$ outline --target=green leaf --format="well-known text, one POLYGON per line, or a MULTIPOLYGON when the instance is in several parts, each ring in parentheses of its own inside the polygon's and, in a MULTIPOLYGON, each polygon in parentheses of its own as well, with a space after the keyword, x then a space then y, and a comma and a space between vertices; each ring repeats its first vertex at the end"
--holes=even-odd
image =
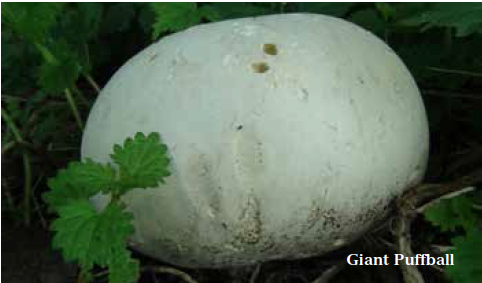
POLYGON ((123 147, 115 145, 112 157, 119 167, 119 175, 110 165, 103 165, 87 159, 83 162, 72 162, 54 178, 49 179, 48 184, 51 190, 43 196, 50 208, 58 213, 59 218, 53 221, 51 229, 55 232, 52 246, 57 249, 61 249, 64 257, 68 261, 77 261, 81 267, 83 276, 89 278, 91 269, 96 265, 109 268, 109 283, 131 283, 136 281, 139 273, 139 262, 130 258, 130 252, 126 249, 128 237, 133 233, 132 219, 133 215, 125 210, 125 206, 121 201, 119 197, 130 188, 154 187, 168 175, 167 166, 169 162, 167 155, 167 148, 161 141, 159 134, 153 132, 147 136, 138 132, 133 138, 127 138, 123 147), (114 193, 109 203, 101 212, 97 212, 89 202, 89 198, 100 192, 114 193))
POLYGON ((66 3, 23 3, 11 2, 9 3, 3 3, 1 9, 2 23, 5 23, 21 36, 33 43, 38 43, 43 44, 47 42, 49 38, 47 35, 49 30, 56 22, 57 18, 61 13, 66 3))
POLYGON ((126 250, 121 253, 117 255, 110 261, 109 268, 109 283, 130 283, 137 282, 139 271, 139 261, 135 260, 130 257, 130 253, 126 250))
POLYGON ((46 49, 40 48, 52 56, 51 60, 44 60, 39 69, 39 74, 38 83, 46 92, 53 93, 59 93, 72 86, 77 80, 82 69, 75 54, 67 43, 63 41, 59 41, 52 45, 50 49, 44 48, 46 49))
POLYGON ((113 184, 115 176, 115 170, 110 166, 96 163, 89 159, 84 162, 71 162, 66 169, 60 170, 57 176, 48 180, 49 191, 44 194, 44 199, 52 210, 58 212, 62 206, 67 205, 73 202, 87 199, 102 191, 107 191, 113 184))
POLYGON ((426 219, 436 226, 440 227, 442 231, 453 231, 459 227, 463 227, 467 231, 474 227, 477 220, 476 216, 473 210, 473 202, 471 198, 464 196, 459 196, 454 198, 441 200, 440 202, 430 207, 426 210, 424 215, 426 219))
POLYGON ((143 5, 139 11, 139 14, 137 18, 138 22, 142 29, 145 34, 150 36, 152 27, 155 21, 156 16, 153 10, 150 6, 151 5, 143 5))
POLYGON ((456 29, 456 36, 466 36, 475 33, 482 33, 482 3, 436 3, 427 11, 413 17, 400 21, 400 24, 409 25, 417 25, 424 24, 422 30, 423 31, 427 30, 433 27, 452 27, 456 29))
POLYGON ((88 200, 79 200, 63 206, 59 210, 59 218, 52 223, 52 230, 56 232, 53 239, 53 247, 57 249, 61 249, 64 257, 67 261, 74 261, 78 262, 84 271, 89 270, 95 265, 103 267, 109 267, 113 264, 116 267, 124 263, 115 261, 125 260, 125 257, 121 259, 115 258, 126 253, 127 238, 133 233, 132 219, 132 215, 124 211, 120 205, 112 203, 107 206, 101 213, 97 213, 88 200))
POLYGON ((376 2, 375 5, 376 9, 380 12, 384 20, 387 21, 393 18, 396 16, 397 12, 394 6, 393 7, 390 3, 376 2))
POLYGON ((310 2, 308 3, 298 3, 299 11, 302 12, 316 13, 335 16, 340 17, 344 16, 349 10, 358 3, 342 2, 344 3, 316 2, 310 2))
POLYGON ((197 4, 192 2, 171 2, 169 3, 151 3, 151 7, 156 15, 156 20, 153 25, 153 39, 158 38, 160 34, 169 31, 174 32, 182 30, 194 25, 198 24, 201 20, 201 14, 197 8, 197 4))
POLYGON ((25 93, 30 89, 36 87, 35 82, 35 70, 39 63, 39 59, 41 59, 37 51, 29 42, 23 41, 19 41, 10 28, 2 25, 1 40, 2 40, 1 53, 1 64, 2 74, 1 78, 2 86, 2 93, 6 94, 25 93))
POLYGON ((201 12, 204 17, 212 21, 217 21, 236 18, 248 17, 252 17, 270 14, 276 13, 274 11, 262 6, 257 5, 254 3, 226 3, 218 2, 214 3, 200 7, 201 12))
POLYGON ((379 35, 383 33, 387 27, 387 25, 384 21, 374 9, 367 9, 363 10, 360 10, 350 15, 349 20, 379 35))
POLYGON ((159 182, 164 183, 164 178, 170 175, 168 168, 169 160, 167 156, 167 146, 162 143, 158 133, 150 133, 147 137, 142 133, 138 132, 134 138, 127 138, 122 147, 116 144, 114 147, 114 152, 111 156, 115 163, 119 165, 120 175, 120 182, 123 190, 135 188, 146 188, 158 186, 159 182))
POLYGON ((88 41, 93 39, 97 36, 99 32, 103 14, 103 5, 100 3, 77 3, 70 9, 64 11, 65 15, 60 18, 60 22, 58 30, 56 32, 60 38, 65 40, 75 47, 84 48, 88 41))
POLYGON ((465 238, 457 238, 453 241, 455 245, 455 250, 453 251, 454 257, 454 265, 446 266, 447 273, 452 280, 457 283, 463 283, 482 282, 482 231, 474 229, 473 231, 469 232, 465 238))
POLYGON ((133 3, 116 3, 108 8, 106 14, 104 17, 102 25, 102 29, 103 33, 107 33, 107 34, 126 31, 128 29, 129 29, 135 17, 136 13, 135 4, 133 3))
POLYGON ((77 18, 80 29, 84 34, 83 36, 87 39, 92 39, 98 34, 101 22, 102 22, 103 9, 103 5, 100 3, 88 3, 83 2, 77 3, 78 9, 78 13, 77 18))

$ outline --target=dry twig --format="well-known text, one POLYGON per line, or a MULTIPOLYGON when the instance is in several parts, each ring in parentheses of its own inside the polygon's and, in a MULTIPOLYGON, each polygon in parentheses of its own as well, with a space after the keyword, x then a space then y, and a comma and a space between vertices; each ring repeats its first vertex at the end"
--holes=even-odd
POLYGON ((251 273, 250 281, 248 282, 252 283, 255 283, 259 275, 261 267, 261 264, 257 264, 255 267, 255 268, 252 274, 251 273))
POLYGON ((346 265, 346 261, 343 261, 338 264, 332 266, 322 273, 319 277, 315 279, 312 283, 327 283, 331 281, 345 266, 346 265))
POLYGON ((193 279, 190 275, 182 271, 175 268, 164 266, 147 266, 142 269, 142 271, 149 271, 157 273, 165 273, 173 275, 178 277, 184 281, 188 283, 198 283, 197 281, 193 279))

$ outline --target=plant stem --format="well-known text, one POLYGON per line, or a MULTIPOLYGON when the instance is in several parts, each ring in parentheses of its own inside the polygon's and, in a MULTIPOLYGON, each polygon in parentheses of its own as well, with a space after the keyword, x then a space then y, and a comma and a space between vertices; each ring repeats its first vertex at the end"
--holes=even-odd
POLYGON ((23 155, 24 171, 24 217, 25 225, 29 227, 30 221, 30 213, 31 209, 30 204, 30 200, 32 195, 32 191, 31 182, 32 181, 31 174, 31 166, 30 157, 28 153, 24 151, 23 155))
POLYGON ((462 70, 456 70, 448 69, 433 67, 428 67, 428 69, 436 72, 453 74, 457 74, 470 76, 477 77, 482 77, 482 73, 479 73, 462 70))
MULTIPOLYGON (((31 183, 31 168, 30 157, 28 153, 24 150, 22 156, 23 154, 24 174, 24 217, 25 225, 29 227, 30 221, 30 200, 32 192, 31 183)), ((1 111, 1 115, 10 131, 11 131, 17 143, 22 144, 24 143, 24 141, 21 134, 10 115, 3 109, 1 111)))
POLYGON ((164 273, 173 275, 181 279, 185 282, 190 283, 198 283, 197 281, 193 279, 190 275, 180 270, 171 267, 161 266, 148 266, 144 268, 143 267, 142 271, 149 271, 157 273, 164 273))
POLYGON ((92 77, 88 74, 84 74, 84 76, 91 86, 96 90, 97 94, 100 93, 101 90, 99 86, 92 77))
POLYGON ((16 143, 15 141, 11 141, 2 146, 1 153, 1 155, 3 155, 13 148, 15 147, 16 143))
POLYGON ((7 112, 3 109, 1 109, 1 115, 5 122, 7 126, 11 131, 17 143, 22 143, 23 141, 22 135, 16 126, 13 120, 7 112))
POLYGON ((78 109, 72 96, 72 95, 71 91, 67 88, 66 87, 65 92, 66 98, 72 111, 78 125, 81 131, 83 130, 83 125, 78 109))
MULTIPOLYGON (((76 104, 72 96, 72 94, 68 88, 67 87, 64 91, 68 102, 70 106, 77 123, 80 129, 83 130, 83 124, 76 104)), ((45 60, 50 64, 57 64, 58 62, 57 58, 50 52, 50 50, 41 44, 37 42, 36 41, 35 45, 42 55, 45 60)))
MULTIPOLYGON (((91 86, 96 90, 97 94, 101 91, 100 87, 98 85, 95 81, 90 75, 91 74, 83 74, 86 79, 91 86)), ((91 65, 89 52, 89 48, 87 44, 84 44, 84 49, 87 60, 87 64, 90 66, 91 65)))
POLYGON ((45 60, 50 64, 57 64, 58 62, 56 58, 50 51, 50 50, 41 44, 37 42, 36 41, 35 45, 39 51, 42 55, 45 60))
POLYGON ((41 222, 44 229, 48 229, 48 226, 46 221, 42 214, 41 206, 40 205, 37 200, 35 196, 35 192, 44 176, 43 173, 38 177, 38 178, 32 188, 32 201, 35 207, 35 209, 38 214, 40 221, 41 222))
POLYGON ((77 94, 84 105, 89 105, 89 103, 85 96, 83 94, 78 87, 74 85, 72 88, 74 93, 75 92, 77 94))

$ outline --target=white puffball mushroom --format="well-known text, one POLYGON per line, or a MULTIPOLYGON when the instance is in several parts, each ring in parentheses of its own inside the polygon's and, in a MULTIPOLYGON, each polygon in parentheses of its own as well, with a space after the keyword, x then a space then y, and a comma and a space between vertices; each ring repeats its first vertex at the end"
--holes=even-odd
MULTIPOLYGON (((425 171, 428 153, 428 124, 422 100, 412 76, 396 54, 376 36, 349 22, 328 16, 309 14, 283 14, 203 24, 166 37, 137 54, 116 73, 100 94, 90 114, 82 141, 82 157, 111 163, 109 155, 113 145, 138 132, 159 132, 170 150, 172 174, 166 184, 154 189, 136 189, 123 197, 134 217, 135 234, 132 238, 133 248, 151 256, 180 266, 216 268, 250 264, 277 259, 296 259, 323 254, 356 239, 386 214, 389 203, 406 188, 420 181, 425 171)), ((106 203, 106 196, 92 200, 98 208, 106 203)))

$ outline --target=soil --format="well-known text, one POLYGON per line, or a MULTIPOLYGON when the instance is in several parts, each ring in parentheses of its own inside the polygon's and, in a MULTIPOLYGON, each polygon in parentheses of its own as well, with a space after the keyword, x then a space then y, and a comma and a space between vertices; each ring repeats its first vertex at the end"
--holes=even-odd
POLYGON ((64 262, 60 254, 51 248, 51 236, 44 228, 37 223, 27 228, 18 224, 13 220, 8 217, 4 217, 5 213, 2 213, 2 255, 1 278, 2 282, 13 283, 63 283, 76 282, 77 267, 72 264, 68 264, 64 262))

